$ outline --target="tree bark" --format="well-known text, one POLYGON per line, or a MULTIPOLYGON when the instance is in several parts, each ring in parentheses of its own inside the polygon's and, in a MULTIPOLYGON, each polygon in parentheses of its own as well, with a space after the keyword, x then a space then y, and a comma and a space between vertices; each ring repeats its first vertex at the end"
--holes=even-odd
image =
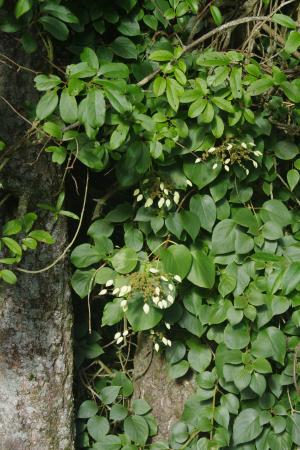
MULTIPOLYGON (((0 450, 70 450, 74 449, 73 436, 73 392, 72 312, 68 281, 69 275, 67 261, 62 261, 52 269, 37 275, 19 273, 17 284, 9 288, 1 281, 0 294, 0 450)), ((52 203, 59 190, 61 175, 43 151, 37 160, 40 147, 29 140, 23 141, 24 134, 29 127, 0 97, 0 137, 14 150, 8 153, 9 160, 0 174, 3 195, 8 198, 1 206, 0 223, 36 209, 37 202, 52 203)), ((18 111, 24 114, 24 105, 30 103, 34 105, 36 101, 33 85, 33 74, 28 71, 18 70, 16 66, 0 55, 0 95, 10 102, 18 111)), ((37 250, 27 251, 20 265, 28 269, 36 269, 46 266, 61 254, 67 243, 67 229, 65 220, 54 221, 49 214, 43 213, 39 218, 37 228, 49 230, 57 241, 54 245, 39 244, 37 250)), ((15 37, 0 33, 0 52, 20 64, 28 67, 39 64, 39 56, 25 57, 15 37)))

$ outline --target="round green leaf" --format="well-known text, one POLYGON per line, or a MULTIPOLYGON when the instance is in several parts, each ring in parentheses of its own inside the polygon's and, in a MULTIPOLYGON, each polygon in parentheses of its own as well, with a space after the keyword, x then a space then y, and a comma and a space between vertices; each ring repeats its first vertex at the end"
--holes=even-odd
POLYGON ((136 253, 133 249, 129 248, 124 248, 120 250, 112 257, 111 262, 113 266, 116 271, 122 274, 125 274, 130 272, 134 270, 137 264, 138 258, 137 254, 136 253))

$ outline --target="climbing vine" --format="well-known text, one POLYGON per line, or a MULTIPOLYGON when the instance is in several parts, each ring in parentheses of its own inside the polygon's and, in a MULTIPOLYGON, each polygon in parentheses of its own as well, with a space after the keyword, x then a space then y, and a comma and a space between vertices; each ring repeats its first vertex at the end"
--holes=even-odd
MULTIPOLYGON (((41 95, 36 107, 36 130, 53 162, 66 168, 67 174, 75 165, 94 174, 88 196, 98 195, 86 233, 73 249, 70 258, 75 269, 71 281, 74 292, 87 304, 89 327, 79 326, 77 332, 77 364, 86 395, 78 410, 78 448, 109 450, 166 449, 296 449, 300 444, 299 366, 300 290, 300 215, 299 209, 300 177, 300 80, 299 76, 300 16, 298 2, 249 2, 234 9, 226 2, 201 2, 194 0, 127 0, 79 2, 17 0, 14 10, 2 6, 0 29, 5 32, 19 32, 25 52, 34 52, 42 41, 52 68, 48 73, 37 73, 34 82, 41 95), (140 332, 148 337, 152 354, 161 353, 167 361, 167 376, 175 381, 193 373, 195 393, 186 401, 180 421, 173 425, 169 440, 155 441, 159 426, 146 399, 132 398, 135 377, 132 360, 140 332), (57 41, 64 41, 66 67, 57 67, 56 58, 61 46, 57 41), (98 180, 102 180, 102 190, 97 187, 98 180)), ((32 214, 8 222, 3 229, 0 242, 13 254, 0 260, 13 269, 20 259, 20 244, 8 236, 22 232, 22 248, 34 250, 37 241, 51 243, 51 236, 41 231, 30 231, 36 216, 32 214)), ((61 208, 65 197, 62 192, 55 207, 41 204, 58 219, 62 214, 78 221, 78 216, 61 208)), ((13 271, 1 270, 0 275, 7 282, 16 282, 13 271)))

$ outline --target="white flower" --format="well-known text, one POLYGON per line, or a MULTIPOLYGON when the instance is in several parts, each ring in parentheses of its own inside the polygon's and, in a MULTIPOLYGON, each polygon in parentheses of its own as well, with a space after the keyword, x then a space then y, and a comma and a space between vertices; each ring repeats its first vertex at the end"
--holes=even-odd
POLYGON ((114 338, 116 341, 120 336, 121 338, 121 333, 120 332, 116 332, 118 333, 115 333, 114 338))
POLYGON ((167 308, 168 306, 168 304, 166 300, 162 300, 161 302, 162 304, 162 308, 167 308))
POLYGON ((123 308, 127 306, 127 300, 124 299, 120 302, 120 306, 123 308))
POLYGON ((215 163, 212 168, 214 170, 219 166, 217 165, 219 164, 215 163))
POLYGON ((149 180, 150 179, 144 179, 143 184, 146 184, 149 180))
POLYGON ((120 290, 119 288, 115 288, 112 292, 113 295, 117 294, 120 290))
POLYGON ((160 288, 157 286, 155 289, 155 294, 159 296, 160 292, 160 288))
POLYGON ((126 337, 129 333, 128 329, 124 330, 122 335, 124 336, 122 337, 126 337))
POLYGON ((146 302, 143 307, 143 310, 145 314, 148 314, 150 310, 150 308, 148 304, 146 302))
POLYGON ((154 346, 155 351, 158 352, 160 347, 159 348, 159 344, 157 343, 155 343, 154 346))
POLYGON ((162 196, 158 202, 158 207, 161 208, 162 208, 163 204, 164 206, 165 200, 162 196))
POLYGON ((115 282, 111 279, 106 282, 106 287, 109 287, 113 285, 114 283, 115 282))
POLYGON ((137 202, 139 202, 143 199, 143 195, 141 194, 140 193, 137 197, 137 202))
POLYGON ((257 145, 253 142, 251 142, 249 143, 247 144, 254 147, 257 145))
POLYGON ((228 164, 230 162, 230 158, 228 158, 223 162, 226 164, 228 164))
POLYGON ((172 344, 170 340, 167 340, 167 344, 170 348, 172 344))
POLYGON ((169 284, 168 287, 170 291, 173 291, 174 287, 172 284, 169 284))
POLYGON ((157 305, 161 310, 163 308, 163 304, 162 301, 159 301, 157 305))
POLYGON ((152 335, 154 335, 154 330, 152 328, 150 331, 151 336, 152 335))
POLYGON ((166 282, 169 280, 164 276, 159 277, 162 278, 160 279, 166 282))
POLYGON ((241 146, 245 149, 247 149, 247 144, 243 142, 242 141, 241 146))
POLYGON ((118 344, 122 343, 124 339, 122 336, 118 338, 116 342, 118 344))
POLYGON ((201 158, 197 157, 199 158, 196 158, 195 162, 196 164, 201 162, 201 158))
POLYGON ((163 344, 167 346, 168 345, 168 341, 164 336, 162 339, 163 344))
POLYGON ((135 189, 134 194, 133 192, 133 196, 137 196, 140 192, 140 189, 135 189))
POLYGON ((152 267, 149 269, 149 273, 150 272, 154 274, 160 273, 159 272, 159 270, 152 267))
POLYGON ((151 206, 152 206, 153 202, 152 198, 148 198, 144 205, 145 208, 147 208, 151 206))
POLYGON ((232 144, 228 144, 227 146, 227 150, 231 150, 233 146, 232 144))
POLYGON ((173 296, 169 295, 167 297, 168 302, 172 304, 174 301, 174 300, 173 296))
POLYGON ((175 280, 180 283, 182 282, 182 278, 178 275, 175 275, 174 277, 174 281, 175 280))
POLYGON ((120 289, 119 293, 119 297, 121 297, 127 293, 127 286, 122 286, 120 289))
POLYGON ((153 296, 152 299, 153 302, 156 306, 159 302, 159 297, 157 296, 153 296))
POLYGON ((102 289, 99 293, 100 296, 105 295, 107 293, 107 289, 102 289))
POLYGON ((208 153, 214 153, 216 149, 215 147, 212 147, 208 149, 208 153))
POLYGON ((257 150, 253 152, 255 156, 262 156, 262 153, 258 150, 257 150))
POLYGON ((171 327, 169 323, 165 322, 165 325, 168 330, 170 330, 171 327))
POLYGON ((162 190, 163 192, 164 188, 164 183, 160 183, 160 190, 162 190))
POLYGON ((164 192, 165 195, 168 195, 169 193, 168 189, 164 188, 163 192, 164 192))
POLYGON ((249 169, 246 168, 245 170, 247 175, 249 175, 249 169))
POLYGON ((187 185, 191 187, 193 186, 191 181, 187 179, 186 182, 187 185))
POLYGON ((167 199, 165 203, 165 205, 169 208, 171 204, 171 203, 170 199, 167 199))
POLYGON ((177 204, 178 204, 180 200, 180 196, 178 191, 175 191, 174 194, 173 199, 176 205, 177 204))
POLYGON ((229 171, 229 166, 227 165, 225 165, 224 168, 228 173, 229 171))
POLYGON ((257 168, 258 167, 258 163, 257 162, 253 160, 252 162, 254 167, 257 168))

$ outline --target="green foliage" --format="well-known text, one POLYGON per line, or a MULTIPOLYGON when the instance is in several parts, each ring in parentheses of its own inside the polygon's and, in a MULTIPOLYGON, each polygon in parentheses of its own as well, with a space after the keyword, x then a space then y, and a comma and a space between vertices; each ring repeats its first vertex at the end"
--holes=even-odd
MULTIPOLYGON (((191 0, 91 2, 83 11, 76 2, 69 7, 56 2, 17 1, 13 31, 26 28, 38 10, 36 25, 57 40, 66 40, 75 57, 70 58, 65 74, 36 75, 35 84, 41 96, 36 108, 36 118, 47 139, 46 151, 52 154, 52 161, 60 165, 75 159, 94 172, 112 173, 118 189, 109 188, 112 200, 98 210, 87 232, 87 241, 76 245, 71 254, 71 262, 76 267, 70 283, 79 297, 101 302, 101 327, 112 338, 106 346, 98 344, 104 337, 93 334, 79 338, 78 364, 93 358, 101 369, 92 386, 93 400, 85 400, 78 409, 79 448, 135 450, 146 447, 158 430, 149 405, 143 400, 129 401, 134 385, 123 370, 127 343, 132 343, 137 332, 146 332, 155 351, 163 351, 168 364, 168 377, 177 380, 194 371, 198 390, 187 401, 180 421, 173 427, 169 442, 151 444, 150 449, 227 449, 231 448, 292 449, 299 445, 299 401, 295 384, 299 373, 300 277, 299 151, 300 101, 300 82, 295 67, 300 35, 294 18, 280 13, 273 15, 272 20, 283 34, 283 49, 265 62, 271 41, 266 38, 259 41, 260 57, 250 57, 248 52, 215 50, 213 43, 194 51, 184 44, 197 28, 198 2, 191 0)), ((24 222, 16 220, 5 224, 1 244, 9 253, 9 265, 19 261, 24 245, 31 249, 35 241, 50 242, 51 238, 42 231, 26 229, 27 234, 21 244, 10 237, 21 232, 24 222)), ((219 26, 226 21, 225 8, 210 4, 208 22, 219 26)), ((65 196, 61 194, 55 207, 40 205, 58 217, 62 215, 79 219, 62 207, 65 196)), ((16 282, 13 273, 2 269, 0 276, 9 283, 16 282)), ((1 26, 5 32, 9 26, 9 13, 1 26)))

